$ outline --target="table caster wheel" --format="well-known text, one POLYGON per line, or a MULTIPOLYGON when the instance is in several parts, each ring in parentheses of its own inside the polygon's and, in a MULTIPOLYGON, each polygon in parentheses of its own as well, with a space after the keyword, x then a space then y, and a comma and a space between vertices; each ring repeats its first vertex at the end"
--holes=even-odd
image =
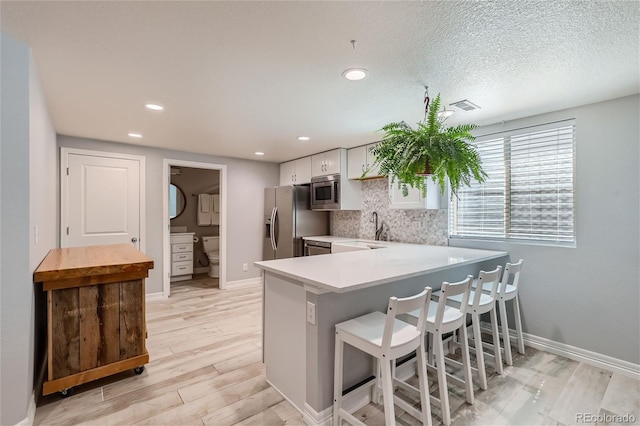
POLYGON ((60 397, 62 398, 66 398, 70 397, 73 393, 73 387, 69 387, 71 388, 67 388, 59 392, 60 397))
POLYGON ((145 368, 144 366, 140 366, 133 369, 133 370, 135 374, 139 375, 143 373, 145 368))

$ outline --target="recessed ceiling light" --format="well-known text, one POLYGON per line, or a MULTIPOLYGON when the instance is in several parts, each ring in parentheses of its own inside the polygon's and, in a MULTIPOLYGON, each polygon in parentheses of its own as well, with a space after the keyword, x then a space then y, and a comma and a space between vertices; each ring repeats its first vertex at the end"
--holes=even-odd
POLYGON ((129 135, 127 136, 134 138, 141 138, 143 137, 142 134, 138 133, 131 132, 127 134, 129 135))
POLYGON ((163 111, 164 109, 165 108, 161 105, 152 103, 146 103, 145 106, 148 109, 155 111, 163 111))
POLYGON ((253 153, 258 156, 263 156, 264 154, 264 152, 258 152, 260 151, 253 153))
POLYGON ((369 72, 365 69, 361 68, 352 68, 344 71, 342 74, 346 79, 354 81, 361 80, 365 78, 369 72))
POLYGON ((297 139, 300 141, 309 141, 310 139, 309 137, 303 136, 299 136, 297 139))

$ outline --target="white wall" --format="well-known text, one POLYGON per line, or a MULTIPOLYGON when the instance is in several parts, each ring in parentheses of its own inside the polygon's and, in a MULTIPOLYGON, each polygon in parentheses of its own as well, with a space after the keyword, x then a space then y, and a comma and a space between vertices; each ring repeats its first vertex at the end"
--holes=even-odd
POLYGON ((163 159, 170 159, 227 165, 227 217, 227 257, 226 261, 227 273, 227 281, 243 280, 260 276, 260 271, 251 264, 255 261, 262 260, 262 229, 264 198, 264 187, 277 185, 279 181, 279 164, 205 155, 102 141, 58 135, 58 146, 65 147, 139 155, 146 157, 146 254, 154 260, 154 268, 150 273, 147 283, 147 293, 162 293, 163 249, 162 237, 163 229, 163 193, 166 189, 163 182, 163 159), (242 271, 242 263, 250 264, 248 273, 242 271))
POLYGON ((35 299, 43 294, 34 291, 32 273, 49 249, 56 247, 56 219, 57 205, 55 201, 56 179, 54 159, 56 139, 47 111, 43 95, 29 49, 26 45, 2 34, 1 39, 1 157, 0 178, 1 228, 0 257, 1 261, 0 312, 2 357, 0 363, 0 424, 14 424, 26 420, 32 393, 34 378, 34 345, 35 299), (31 230, 35 224, 39 225, 39 241, 36 246, 31 230))
POLYGON ((640 169, 639 96, 635 95, 609 101, 536 116, 478 129, 477 135, 576 117, 576 163, 575 176, 576 228, 577 248, 566 248, 508 243, 496 243, 450 239, 450 245, 508 251, 512 260, 525 259, 520 288, 524 330, 530 334, 634 363, 640 363, 639 337, 640 333, 640 184, 640 169))

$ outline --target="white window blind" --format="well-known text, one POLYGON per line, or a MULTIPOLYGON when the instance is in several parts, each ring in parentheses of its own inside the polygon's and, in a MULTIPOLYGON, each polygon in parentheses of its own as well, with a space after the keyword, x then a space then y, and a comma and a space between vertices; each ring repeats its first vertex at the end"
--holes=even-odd
POLYGON ((479 238, 532 241, 563 244, 575 244, 574 217, 574 170, 575 120, 569 120, 477 138, 476 147, 488 177, 484 183, 473 182, 471 186, 459 189, 458 196, 453 198, 450 211, 450 238, 479 238))

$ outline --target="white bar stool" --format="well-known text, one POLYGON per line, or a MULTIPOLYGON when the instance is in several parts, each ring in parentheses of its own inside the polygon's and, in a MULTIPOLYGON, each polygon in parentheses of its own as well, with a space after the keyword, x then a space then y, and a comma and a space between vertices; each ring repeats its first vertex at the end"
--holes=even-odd
MULTIPOLYGON (((430 333, 429 355, 430 361, 435 353, 435 365, 431 362, 427 365, 428 369, 435 370, 437 375, 439 394, 439 399, 430 395, 430 400, 439 405, 442 415, 442 422, 447 426, 451 424, 451 416, 448 392, 448 379, 454 383, 465 388, 468 404, 474 404, 474 398, 466 324, 466 312, 473 276, 468 276, 465 280, 454 283, 444 282, 441 287, 439 301, 429 301, 425 327, 426 332, 430 333), (443 335, 459 330, 461 337, 462 361, 461 365, 464 376, 464 381, 446 372, 443 339, 443 335), (448 306, 446 302, 450 297, 460 297, 462 302, 456 307, 448 306)), ((407 314, 408 320, 414 322, 419 321, 419 311, 414 311, 407 314)))
MULTIPOLYGON (((496 294, 502 270, 502 266, 498 266, 495 270, 487 272, 481 270, 477 282, 480 287, 489 289, 489 295, 483 292, 471 290, 469 296, 467 303, 467 313, 471 315, 472 319, 473 335, 473 348, 476 358, 477 368, 472 368, 473 372, 477 372, 480 389, 487 390, 487 381, 485 363, 485 357, 492 358, 495 363, 495 367, 498 374, 503 374, 502 360, 500 348, 500 336, 498 330, 498 326, 495 306, 496 294), (493 340, 493 344, 494 354, 485 353, 481 336, 481 326, 480 315, 489 313, 490 317, 493 340)), ((459 306, 465 304, 461 295, 447 298, 447 301, 454 306, 459 306)), ((441 292, 436 292, 433 297, 438 297, 441 292)), ((464 336, 461 336, 460 343, 464 341, 464 336)), ((457 362, 451 360, 452 364, 457 362)))
MULTIPOLYGON (((506 302, 513 299, 513 306, 518 348, 518 353, 525 354, 524 346, 518 294, 518 284, 523 262, 522 258, 516 263, 506 263, 503 276, 497 294, 497 302, 499 309, 503 343, 505 355, 505 363, 508 365, 513 365, 509 330, 507 317, 506 302)), ((485 282, 482 287, 482 291, 488 293, 491 291, 490 284, 485 282)), ((475 282, 471 285, 476 288, 477 282, 475 282)))
MULTIPOLYGON (((402 298, 390 297, 387 313, 375 312, 337 324, 336 325, 334 384, 333 426, 341 425, 343 419, 353 424, 365 426, 362 422, 342 407, 343 399, 350 395, 343 395, 343 356, 345 343, 357 348, 373 356, 380 365, 381 377, 376 376, 376 380, 367 383, 362 386, 378 386, 377 381, 381 380, 384 404, 385 422, 387 426, 395 425, 395 416, 394 403, 421 421, 425 425, 431 425, 431 410, 429 405, 424 342, 425 329, 424 325, 431 291, 431 287, 426 287, 424 291, 412 297, 402 298), (392 366, 397 358, 411 354, 414 350, 417 354, 419 390, 421 403, 421 411, 393 394, 392 366), (416 325, 409 324, 396 318, 396 316, 418 309, 420 320, 416 325)), ((374 371, 378 371, 377 365, 374 371)))

